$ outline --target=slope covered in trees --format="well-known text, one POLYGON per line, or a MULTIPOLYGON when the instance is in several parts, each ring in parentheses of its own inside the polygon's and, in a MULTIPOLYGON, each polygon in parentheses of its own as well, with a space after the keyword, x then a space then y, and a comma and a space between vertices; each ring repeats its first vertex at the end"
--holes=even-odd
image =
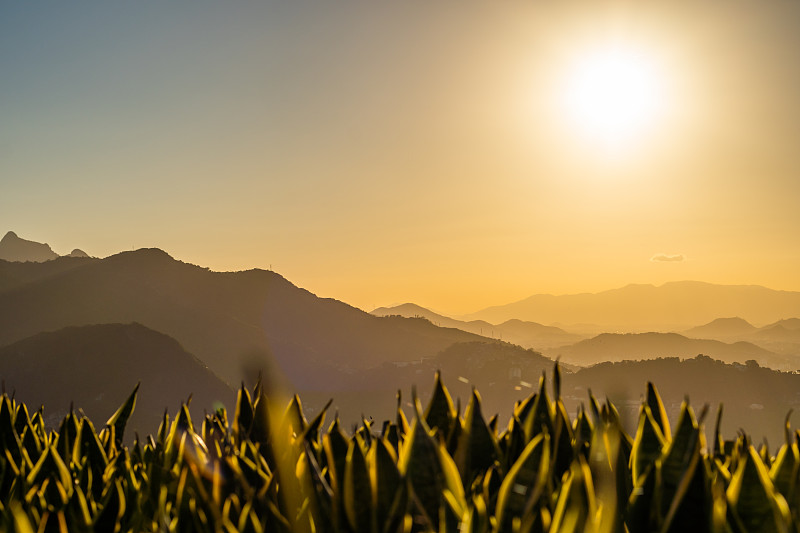
POLYGON ((93 419, 103 420, 109 417, 132 389, 139 383, 138 406, 129 423, 131 436, 135 430, 143 435, 154 430, 166 410, 174 411, 192 395, 191 412, 198 417, 218 404, 232 405, 235 397, 234 391, 223 382, 195 357, 187 352, 172 338, 135 323, 131 324, 109 324, 66 328, 55 332, 42 333, 0 349, 0 376, 6 391, 33 408, 46 405, 45 422, 55 427, 71 406, 93 419))

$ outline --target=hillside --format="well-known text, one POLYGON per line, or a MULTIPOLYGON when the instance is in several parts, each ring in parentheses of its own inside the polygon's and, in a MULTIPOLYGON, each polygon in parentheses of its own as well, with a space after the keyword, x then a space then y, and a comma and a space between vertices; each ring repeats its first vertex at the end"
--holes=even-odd
POLYGON ((587 366, 608 361, 652 359, 660 357, 669 357, 690 358, 700 353, 730 363, 734 362, 743 363, 748 360, 756 360, 763 366, 784 370, 794 370, 795 364, 786 358, 747 342, 725 343, 717 340, 693 339, 674 333, 652 333, 616 334, 606 333, 579 342, 573 345, 552 350, 545 355, 555 358, 560 358, 564 362, 582 366, 587 366))
MULTIPOLYGON (((681 402, 688 396, 697 414, 707 402, 711 410, 705 420, 707 436, 713 431, 718 404, 724 404, 722 431, 726 439, 734 439, 739 428, 745 428, 757 443, 765 436, 774 447, 783 440, 783 421, 789 409, 800 410, 800 374, 772 370, 752 364, 729 364, 701 354, 683 360, 673 357, 636 361, 603 362, 588 368, 562 367, 562 396, 568 411, 572 417, 582 403, 588 410, 590 390, 601 403, 608 395, 618 408, 628 431, 634 434, 638 411, 648 381, 654 382, 662 395, 671 423, 675 427, 681 402)), ((478 342, 457 344, 433 358, 400 367, 392 365, 365 373, 363 389, 330 393, 303 394, 304 406, 311 416, 332 397, 333 407, 351 424, 359 413, 378 422, 393 418, 396 402, 386 394, 389 382, 402 389, 402 404, 407 414, 411 415, 411 389, 414 384, 424 406, 429 399, 435 370, 439 369, 454 401, 461 404, 462 413, 473 386, 481 392, 486 419, 498 413, 501 421, 510 416, 513 404, 534 392, 542 372, 547 372, 548 393, 552 394, 552 361, 528 350, 504 344, 478 342)))
MULTIPOLYGON (((434 374, 437 370, 441 371, 454 400, 460 399, 464 408, 474 387, 481 390, 486 414, 498 413, 503 417, 510 417, 514 402, 529 395, 544 371, 550 373, 555 362, 534 351, 496 340, 455 343, 432 357, 428 357, 408 362, 385 363, 382 367, 362 372, 360 382, 347 391, 308 393, 302 395, 306 405, 312 414, 330 398, 334 400, 332 408, 337 411, 347 420, 358 420, 359 414, 379 420, 394 418, 396 406, 395 398, 386 391, 403 390, 405 395, 404 406, 408 414, 412 414, 409 393, 415 386, 423 403, 428 401, 434 374)), ((564 371, 569 371, 577 368, 567 365, 564 371)))
POLYGON ((63 258, 50 262, 60 266, 44 273, 41 265, 24 263, 0 268, 0 300, 0 347, 43 331, 88 324, 137 322, 173 337, 228 383, 236 386, 243 378, 251 383, 259 368, 284 374, 298 390, 346 389, 361 381, 356 372, 393 361, 405 361, 433 356, 454 343, 481 340, 480 336, 454 329, 439 328, 424 320, 376 317, 338 301, 319 298, 273 272, 261 270, 219 273, 175 260, 160 249, 145 249, 100 259, 63 258))
POLYGON ((89 258, 73 257, 64 256, 44 262, 19 262, 0 260, 0 293, 18 287, 41 280, 48 277, 58 275, 66 271, 98 260, 89 258))
POLYGON ((527 348, 538 350, 574 343, 581 340, 584 336, 567 332, 560 328, 514 319, 498 324, 492 324, 483 320, 463 321, 441 315, 415 304, 408 303, 392 307, 382 307, 374 310, 370 313, 377 316, 388 316, 397 315, 407 317, 422 317, 439 326, 453 328, 501 340, 527 348))
POLYGON ((137 383, 141 382, 135 411, 130 422, 131 434, 137 430, 143 436, 156 430, 166 408, 173 416, 183 401, 193 394, 191 408, 194 419, 201 420, 204 411, 211 412, 219 401, 231 410, 235 398, 234 391, 226 385, 195 357, 184 350, 176 340, 136 323, 130 324, 112 324, 65 328, 55 332, 38 334, 0 349, 0 376, 7 392, 13 393, 34 409, 45 404, 45 421, 54 424, 62 418, 71 403, 95 421, 102 423, 123 403, 137 383))
POLYGON ((563 376, 562 389, 566 406, 572 414, 581 402, 587 405, 588 388, 600 401, 608 396, 618 408, 630 431, 634 426, 641 397, 647 392, 644 383, 652 380, 659 389, 674 429, 681 401, 688 396, 697 413, 707 402, 711 408, 705 422, 707 436, 713 431, 719 402, 724 404, 722 427, 725 438, 733 439, 740 428, 745 428, 757 443, 763 436, 767 437, 773 449, 783 441, 783 422, 788 410, 794 409, 793 427, 797 425, 797 412, 800 407, 800 374, 784 373, 751 365, 731 365, 702 355, 682 361, 675 358, 661 358, 652 360, 603 363, 563 376))
POLYGON ((800 292, 778 291, 759 286, 744 286, 722 285, 691 281, 667 283, 658 287, 651 285, 631 285, 594 294, 550 295, 536 295, 514 303, 487 308, 461 318, 465 320, 484 320, 494 323, 500 323, 510 319, 517 319, 550 324, 557 322, 567 324, 586 323, 640 330, 647 329, 680 331, 697 324, 704 324, 722 316, 739 316, 752 323, 770 323, 785 317, 800 316, 800 292))

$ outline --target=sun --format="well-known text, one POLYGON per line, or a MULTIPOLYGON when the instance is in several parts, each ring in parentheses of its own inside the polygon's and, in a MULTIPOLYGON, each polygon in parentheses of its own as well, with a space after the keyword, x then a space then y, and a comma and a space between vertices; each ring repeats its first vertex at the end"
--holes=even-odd
POLYGON ((640 138, 656 125, 666 106, 663 76, 654 57, 648 56, 644 50, 615 45, 595 48, 590 52, 577 57, 568 68, 561 91, 563 111, 572 128, 600 148, 616 152, 636 143, 640 138))

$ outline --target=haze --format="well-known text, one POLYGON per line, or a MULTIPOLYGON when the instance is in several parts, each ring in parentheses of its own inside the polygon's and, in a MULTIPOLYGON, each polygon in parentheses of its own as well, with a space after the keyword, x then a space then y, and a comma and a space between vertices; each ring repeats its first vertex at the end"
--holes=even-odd
POLYGON ((629 284, 690 280, 800 290, 799 210, 800 132, 800 3, 770 0, 762 2, 553 2, 461 3, 269 2, 3 3, 0 19, 0 228, 50 245, 61 255, 78 246, 95 257, 144 246, 161 247, 180 259, 219 270, 272 267, 298 285, 366 309, 407 301, 448 312, 466 312, 540 293, 596 292, 629 284), (610 100, 589 98, 589 113, 577 116, 563 105, 577 64, 610 46, 643 63, 647 72, 647 120, 626 125, 592 113, 610 100))

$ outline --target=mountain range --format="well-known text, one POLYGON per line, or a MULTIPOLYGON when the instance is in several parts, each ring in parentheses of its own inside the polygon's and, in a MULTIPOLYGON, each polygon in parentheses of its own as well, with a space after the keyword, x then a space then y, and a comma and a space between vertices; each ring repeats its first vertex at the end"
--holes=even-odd
POLYGON ((377 316, 386 316, 423 317, 437 326, 453 328, 509 342, 523 347, 537 350, 574 343, 586 337, 585 336, 565 331, 561 328, 515 319, 508 320, 500 324, 492 324, 482 320, 464 321, 451 318, 437 313, 413 303, 407 303, 398 306, 377 308, 370 313, 377 316))
POLYGON ((734 316, 742 317, 752 323, 767 324, 789 317, 800 317, 800 292, 778 291, 759 286, 719 285, 694 281, 669 282, 660 286, 636 284, 597 293, 558 295, 539 294, 511 304, 491 307, 459 318, 466 321, 484 320, 494 324, 514 319, 550 324, 576 324, 581 323, 602 325, 607 332, 621 329, 643 331, 679 331, 723 317, 734 316))
MULTIPOLYGON (((89 325, 135 323, 175 340, 175 344, 194 356, 231 389, 243 381, 252 384, 261 371, 270 382, 302 394, 311 413, 333 396, 344 420, 355 421, 366 409, 376 417, 391 417, 395 403, 393 391, 428 381, 436 368, 452 369, 452 364, 436 358, 456 344, 464 349, 495 360, 493 369, 503 375, 510 366, 525 368, 530 380, 553 362, 532 351, 457 329, 439 327, 422 318, 377 317, 335 300, 319 298, 273 272, 261 270, 220 273, 178 261, 158 249, 144 249, 99 259, 62 257, 43 263, 15 263, 0 261, 0 346, 31 342, 38 334, 89 325), (534 366, 519 363, 520 358, 536 362, 534 366), (498 352, 506 354, 498 364, 498 352)), ((120 392, 133 388, 129 381, 152 379, 132 368, 122 384, 108 378, 120 392)), ((133 357, 123 348, 119 354, 107 346, 108 361, 133 357)), ((487 372, 475 376, 465 367, 459 374, 479 384, 487 372)), ((71 397, 71 384, 63 383, 59 398, 71 397)), ((42 373, 58 372, 53 366, 41 364, 42 373)), ((147 416, 164 413, 161 404, 147 416)), ((172 373, 164 366, 160 369, 167 377, 172 373)), ((0 366, 0 377, 5 378, 5 370, 0 366)), ((48 403, 65 405, 52 398, 48 403)), ((28 385, 15 385, 20 392, 28 385)), ((91 372, 91 364, 82 370, 91 372)), ((200 381, 194 387, 206 387, 200 381)))
POLYGON ((0 288, 0 347, 43 331, 90 324, 135 322, 173 337, 226 382, 236 386, 242 379, 251 380, 259 370, 282 374, 298 389, 343 390, 359 383, 357 372, 387 362, 416 360, 432 356, 456 342, 478 341, 484 338, 455 329, 437 327, 427 321, 395 317, 379 318, 335 300, 319 298, 295 286, 274 272, 260 270, 220 273, 178 261, 158 249, 144 249, 100 259, 60 258, 44 263, 0 264, 0 288))
POLYGON ((588 366, 607 361, 650 359, 661 357, 689 358, 702 354, 730 363, 743 363, 751 359, 764 366, 780 370, 794 370, 800 366, 800 319, 786 319, 759 328, 738 317, 717 319, 707 324, 695 327, 683 332, 605 333, 589 337, 580 334, 570 333, 560 328, 512 319, 499 325, 478 320, 466 322, 440 315, 415 304, 408 303, 402 305, 375 309, 372 313, 379 316, 399 315, 424 318, 435 324, 484 334, 539 351, 550 358, 578 366, 588 366))
MULTIPOLYGON (((241 380, 251 385, 261 371, 268 382, 301 394, 308 413, 313 414, 331 398, 344 423, 358 421, 361 415, 382 419, 394 416, 396 390, 406 391, 401 405, 408 408, 408 391, 415 386, 424 403, 435 371, 441 369, 455 397, 465 401, 477 386, 484 398, 486 413, 508 413, 514 402, 532 393, 542 372, 552 368, 552 357, 561 357, 565 384, 569 384, 571 408, 586 400, 585 389, 613 391, 640 389, 649 378, 691 393, 682 373, 698 368, 745 376, 736 390, 750 414, 760 412, 765 419, 781 418, 794 399, 773 403, 761 401, 758 387, 779 389, 795 375, 759 367, 796 368, 796 352, 771 350, 764 343, 790 347, 800 326, 798 318, 767 321, 759 328, 742 319, 707 320, 698 328, 675 329, 676 333, 607 334, 591 337, 529 320, 458 321, 412 305, 376 310, 371 315, 337 300, 320 298, 271 271, 216 272, 176 260, 160 249, 143 249, 103 258, 59 257, 42 262, 0 261, 0 357, 0 380, 31 404, 45 402, 50 413, 63 413, 69 402, 102 420, 141 381, 138 426, 155 432, 155 421, 194 391, 193 410, 212 410, 218 401, 226 405, 241 380), (655 357, 654 361, 603 363, 584 369, 569 365, 655 357), (723 361, 699 358, 704 365, 693 366, 699 352, 723 361), (106 377, 97 382, 87 381, 94 372, 106 377), (720 338, 696 340, 695 335, 720 338), (525 347, 537 346, 544 354, 525 347)), ((657 289, 663 301, 686 297, 681 308, 704 307, 684 291, 686 284, 668 284, 657 289)), ((793 294, 748 287, 754 310, 766 302, 790 300, 793 294)), ((723 301, 739 302, 743 293, 740 287, 712 286, 723 301)), ((545 319, 573 323, 598 316, 560 316, 545 319)), ((656 319, 644 316, 650 307, 644 305, 639 323, 656 319)), ((704 299, 709 293, 702 286, 696 295, 704 299)), ((737 425, 738 413, 729 418, 737 425)))
POLYGON ((547 355, 575 365, 589 366, 604 362, 616 362, 626 360, 638 360, 665 357, 691 358, 698 354, 703 354, 730 363, 744 363, 749 360, 754 360, 763 366, 781 370, 795 370, 799 363, 793 358, 783 357, 751 343, 742 341, 730 343, 707 339, 692 339, 676 333, 651 333, 628 333, 624 334, 606 333, 579 342, 575 344, 547 351, 547 355))

